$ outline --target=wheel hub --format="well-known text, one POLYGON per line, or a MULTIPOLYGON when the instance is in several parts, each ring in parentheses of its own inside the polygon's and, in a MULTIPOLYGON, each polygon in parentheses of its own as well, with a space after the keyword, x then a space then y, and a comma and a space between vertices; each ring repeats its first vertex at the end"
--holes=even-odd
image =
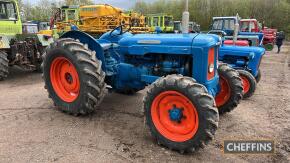
POLYGON ((182 108, 177 108, 176 105, 173 105, 172 109, 169 110, 169 115, 171 120, 176 122, 181 123, 182 118, 184 117, 183 112, 184 109, 182 108))
POLYGON ((69 73, 65 73, 65 78, 68 83, 71 84, 73 83, 73 78, 71 74, 69 73))
POLYGON ((198 129, 199 123, 197 110, 190 100, 187 97, 180 93, 175 91, 166 91, 161 93, 155 97, 152 103, 151 110, 152 120, 158 131, 164 136, 169 139, 173 141, 179 142, 183 142, 189 140, 194 136, 198 129))

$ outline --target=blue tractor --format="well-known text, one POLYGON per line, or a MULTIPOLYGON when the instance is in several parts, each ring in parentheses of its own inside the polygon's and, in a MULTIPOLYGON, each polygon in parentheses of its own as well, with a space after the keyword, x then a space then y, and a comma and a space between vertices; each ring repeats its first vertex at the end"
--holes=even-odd
POLYGON ((195 34, 141 34, 133 35, 120 26, 112 31, 104 34, 99 40, 85 33, 78 31, 69 31, 48 47, 44 55, 43 68, 43 74, 46 88, 50 97, 58 108, 64 112, 75 115, 84 115, 92 113, 102 101, 107 88, 121 93, 136 92, 143 89, 147 86, 147 92, 144 98, 144 115, 153 137, 161 144, 171 149, 182 152, 192 152, 204 146, 213 138, 218 126, 219 114, 231 111, 240 103, 243 91, 242 82, 237 71, 224 64, 218 66, 218 50, 222 41, 217 35, 195 34))
POLYGON ((243 91, 244 95, 243 96, 244 99, 250 98, 254 93, 255 92, 257 83, 261 80, 261 77, 260 64, 265 53, 265 49, 260 47, 248 47, 232 45, 224 45, 224 44, 220 47, 219 52, 219 61, 226 63, 230 66, 238 71, 243 83, 243 91))

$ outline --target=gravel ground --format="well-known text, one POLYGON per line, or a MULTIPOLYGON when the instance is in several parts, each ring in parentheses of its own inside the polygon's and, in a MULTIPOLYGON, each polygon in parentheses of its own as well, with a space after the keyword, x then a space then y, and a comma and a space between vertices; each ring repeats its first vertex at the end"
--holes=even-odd
POLYGON ((212 162, 216 161, 221 162, 290 162, 290 56, 290 44, 287 44, 279 55, 273 52, 269 53, 265 56, 261 65, 263 76, 255 95, 249 100, 242 101, 238 108, 232 112, 221 117, 218 130, 214 140, 204 149, 196 153, 183 155, 159 146, 151 137, 149 131, 144 124, 144 120, 141 110, 144 90, 133 96, 126 96, 113 93, 107 96, 94 115, 83 117, 76 117, 70 116, 56 110, 44 89, 44 84, 40 74, 25 72, 13 67, 9 77, 6 81, 0 83, 0 162, 119 162, 212 162), (276 152, 272 155, 226 155, 221 152, 224 139, 274 139, 276 143, 276 152))

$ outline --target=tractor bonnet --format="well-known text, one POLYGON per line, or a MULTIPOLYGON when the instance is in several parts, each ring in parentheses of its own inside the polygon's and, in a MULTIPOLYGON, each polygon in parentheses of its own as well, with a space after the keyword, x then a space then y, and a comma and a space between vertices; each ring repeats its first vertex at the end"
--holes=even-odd
POLYGON ((192 46, 197 46, 204 47, 213 46, 217 44, 219 39, 215 36, 211 35, 197 34, 157 34, 153 35, 143 34, 138 34, 140 35, 135 35, 131 37, 126 37, 120 40, 119 44, 122 49, 122 52, 126 54, 142 55, 150 53, 181 54, 191 54, 192 52, 192 46))

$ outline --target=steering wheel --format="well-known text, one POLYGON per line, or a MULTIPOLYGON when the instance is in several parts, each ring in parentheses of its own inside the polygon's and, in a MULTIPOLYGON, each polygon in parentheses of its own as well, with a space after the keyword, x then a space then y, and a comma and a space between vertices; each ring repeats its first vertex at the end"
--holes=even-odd
POLYGON ((129 28, 127 30, 123 31, 123 29, 127 26, 124 24, 121 25, 115 28, 110 32, 110 36, 116 36, 121 35, 130 31, 131 29, 131 25, 129 25, 129 28), (112 34, 117 30, 120 29, 120 33, 118 34, 112 34))

